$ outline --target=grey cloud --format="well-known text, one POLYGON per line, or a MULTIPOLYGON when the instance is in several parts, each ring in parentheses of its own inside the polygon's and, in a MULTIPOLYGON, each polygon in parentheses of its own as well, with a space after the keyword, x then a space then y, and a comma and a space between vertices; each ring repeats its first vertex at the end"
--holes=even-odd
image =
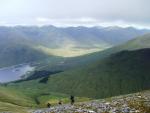
POLYGON ((115 23, 120 22, 120 21, 125 24, 132 24, 136 25, 149 27, 150 25, 150 13, 149 15, 150 10, 149 3, 150 5, 150 0, 1 0, 0 3, 0 24, 4 21, 6 22, 5 23, 14 25, 17 24, 26 24, 30 25, 43 24, 83 24, 92 24, 115 23), (42 20, 44 21, 37 21, 38 18, 46 18, 42 20))

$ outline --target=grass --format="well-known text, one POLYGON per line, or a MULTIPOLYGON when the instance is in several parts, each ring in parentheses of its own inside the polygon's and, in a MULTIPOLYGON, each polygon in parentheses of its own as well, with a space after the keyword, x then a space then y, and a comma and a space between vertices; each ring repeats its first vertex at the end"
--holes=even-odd
POLYGON ((0 86, 0 112, 4 112, 4 111, 15 113, 26 113, 28 107, 29 108, 33 106, 35 106, 35 102, 33 101, 32 100, 32 99, 26 96, 21 92, 17 90, 6 87, 0 86))
MULTIPOLYGON (((4 112, 21 113, 26 113, 28 110, 33 109, 39 108, 43 108, 47 107, 47 104, 48 102, 52 104, 52 106, 55 105, 57 105, 60 98, 63 103, 70 103, 69 97, 71 96, 69 95, 68 95, 60 93, 51 92, 50 90, 42 88, 44 89, 42 90, 38 87, 40 89, 33 88, 35 87, 29 88, 23 88, 22 86, 20 87, 4 86, 0 86, 0 112, 4 112)), ((79 102, 91 100, 89 98, 83 97, 76 97, 76 102, 79 102)))
POLYGON ((26 96, 21 92, 17 90, 9 88, 4 87, 0 87, 0 101, 2 102, 9 103, 20 106, 31 106, 35 103, 30 100, 32 99, 26 96))
POLYGON ((18 113, 27 113, 27 109, 28 111, 27 107, 24 107, 16 105, 10 103, 0 102, 0 112, 5 112, 18 113))

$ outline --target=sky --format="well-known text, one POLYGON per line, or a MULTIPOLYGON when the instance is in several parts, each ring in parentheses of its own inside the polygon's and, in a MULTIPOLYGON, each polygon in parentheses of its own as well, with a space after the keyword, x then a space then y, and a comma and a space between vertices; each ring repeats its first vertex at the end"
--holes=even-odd
POLYGON ((126 27, 131 26, 141 28, 150 28, 150 10, 149 3, 150 5, 150 0, 0 0, 0 26, 7 25, 5 26, 26 25, 30 26, 32 25, 36 25, 40 26, 45 25, 66 26, 119 26, 126 27))

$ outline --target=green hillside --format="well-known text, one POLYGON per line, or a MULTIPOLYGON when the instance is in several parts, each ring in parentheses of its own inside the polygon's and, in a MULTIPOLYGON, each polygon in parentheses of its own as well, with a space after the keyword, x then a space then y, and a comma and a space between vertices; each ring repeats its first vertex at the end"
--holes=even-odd
POLYGON ((10 88, 5 88, 7 87, 0 86, 0 112, 4 111, 18 113, 26 113, 26 110, 28 107, 35 106, 35 102, 33 101, 34 100, 26 96, 21 92, 10 88))
POLYGON ((145 35, 137 37, 136 38, 129 41, 125 43, 115 47, 109 49, 103 52, 106 53, 110 53, 108 54, 118 52, 124 50, 134 50, 146 48, 150 48, 150 34, 145 34, 145 35))
POLYGON ((64 72, 51 76, 47 79, 43 78, 35 80, 27 81, 18 83, 10 84, 9 86, 13 88, 22 89, 27 92, 35 90, 34 92, 38 91, 47 92, 56 92, 68 94, 73 94, 79 96, 95 98, 101 98, 108 97, 116 95, 124 94, 138 91, 150 88, 150 82, 149 84, 150 77, 150 73, 149 69, 150 61, 148 60, 150 56, 150 49, 140 49, 142 50, 130 51, 124 51, 114 54, 109 57, 102 60, 97 61, 97 62, 86 67, 81 67, 78 69, 76 69, 64 72), (43 82, 39 81, 43 80, 43 82))
POLYGON ((144 34, 146 35, 136 37, 135 39, 130 40, 127 42, 123 44, 107 49, 103 51, 97 52, 95 52, 91 54, 84 55, 77 57, 69 59, 71 61, 77 62, 81 62, 85 64, 85 62, 89 62, 90 63, 104 58, 107 57, 112 54, 125 50, 135 50, 147 48, 150 48, 150 34, 144 34))
MULTIPOLYGON (((47 88, 42 87, 45 85, 40 85, 35 88, 33 80, 32 85, 33 86, 31 86, 27 88, 27 86, 24 90, 22 86, 17 86, 17 87, 2 85, 0 87, 0 112, 4 112, 19 113, 28 113, 29 110, 39 108, 43 108, 47 107, 47 103, 49 102, 53 105, 51 106, 57 105, 59 100, 62 100, 64 104, 69 103, 70 103, 69 95, 60 93, 53 92, 47 89, 49 88, 47 88), (41 87, 42 89, 42 90, 40 89, 41 87)), ((92 99, 85 97, 76 97, 76 102, 88 101, 92 99)), ((35 85, 39 85, 37 84, 35 84, 35 85)))
POLYGON ((150 34, 146 34, 146 35, 141 36, 129 41, 126 43, 118 47, 122 48, 120 49, 125 49, 132 50, 144 48, 150 48, 150 34))
MULTIPOLYGON (((49 62, 47 61, 42 64, 39 68, 41 70, 58 70, 63 70, 70 69, 76 66, 76 68, 79 67, 85 67, 83 70, 79 71, 73 71, 63 72, 65 73, 69 73, 69 77, 70 75, 74 76, 72 73, 75 73, 75 79, 77 75, 78 76, 83 75, 79 73, 81 73, 84 69, 84 71, 87 71, 87 74, 89 69, 85 69, 91 65, 93 66, 93 63, 91 62, 98 62, 102 65, 103 64, 104 66, 101 67, 103 67, 102 70, 104 67, 108 68, 108 66, 106 66, 104 64, 106 63, 101 63, 102 61, 100 60, 104 58, 106 59, 110 59, 109 55, 114 53, 117 52, 124 50, 131 50, 143 48, 148 48, 149 46, 150 35, 149 34, 142 36, 128 42, 122 45, 115 47, 106 50, 101 52, 97 52, 92 54, 85 55, 77 57, 64 59, 63 60, 59 60, 57 64, 54 63, 54 65, 49 64, 49 62)), ((117 63, 118 67, 112 67, 113 70, 113 68, 117 69, 121 68, 117 63)), ((104 71, 99 69, 99 72, 96 73, 104 73, 102 72, 104 71)), ((31 87, 32 87, 32 82, 30 83, 31 87)), ((57 74, 60 75, 64 75, 63 73, 61 74, 57 74)), ((130 59, 132 61, 129 61, 135 63, 130 59)), ((46 76, 45 79, 46 80, 47 80, 46 76)), ((92 70, 91 73, 93 73, 92 70)), ((140 63, 139 66, 141 65, 140 63)), ((42 84, 37 84, 40 85, 42 84)), ((125 55, 124 57, 126 57, 125 55)), ((74 70, 73 68, 72 70, 74 70)), ((122 73, 121 71, 120 73, 122 73)), ((52 84, 51 86, 53 86, 52 84)), ((63 80, 63 77, 62 78, 63 80)))
MULTIPOLYGON (((150 35, 148 34, 128 42, 122 45, 104 51, 77 57, 71 58, 66 58, 68 59, 57 57, 59 59, 56 65, 55 61, 52 66, 49 59, 41 62, 39 70, 60 70, 61 69, 66 71, 39 78, 37 77, 36 79, 24 81, 20 81, 6 84, 6 86, 0 87, 0 111, 8 111, 12 110, 15 113, 19 113, 18 109, 22 109, 25 113, 26 108, 33 107, 33 108, 38 107, 45 107, 46 103, 50 101, 51 103, 56 104, 60 98, 65 102, 69 102, 68 97, 72 94, 79 97, 77 101, 83 101, 91 99, 100 98, 110 97, 116 95, 125 94, 145 90, 150 88, 150 82, 149 84, 150 77, 150 73, 149 69, 150 61, 149 62, 150 52, 149 45, 150 35), (46 63, 49 66, 45 66, 46 63), (72 70, 65 70, 70 69, 72 70)), ((22 55, 26 56, 27 55, 23 51, 22 55)), ((33 54, 33 56, 37 54, 31 51, 33 54)), ((53 61, 57 60, 54 56, 53 61)), ((13 54, 14 52, 12 48, 13 54)))

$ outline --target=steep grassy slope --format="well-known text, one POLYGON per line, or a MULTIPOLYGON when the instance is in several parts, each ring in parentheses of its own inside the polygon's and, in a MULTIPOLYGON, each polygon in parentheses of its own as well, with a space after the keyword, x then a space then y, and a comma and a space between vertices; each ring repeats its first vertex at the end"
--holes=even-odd
POLYGON ((101 98, 122 94, 134 92, 150 88, 150 82, 149 84, 150 77, 150 73, 149 69, 150 61, 148 60, 150 56, 150 49, 140 49, 142 50, 130 51, 124 51, 114 54, 109 57, 102 60, 100 60, 95 63, 85 67, 80 67, 80 69, 77 69, 64 72, 49 77, 48 80, 44 78, 42 78, 39 80, 35 80, 17 83, 15 84, 10 84, 11 87, 19 89, 30 90, 32 90, 30 91, 42 89, 41 91, 44 92, 51 92, 49 91, 76 95, 81 96, 95 98, 101 98), (38 82, 42 79, 46 80, 44 81, 46 82, 38 82))
POLYGON ((120 47, 120 49, 125 49, 132 50, 144 48, 150 48, 150 34, 146 34, 142 36, 141 36, 129 41, 128 42, 118 47, 119 48, 120 47))
POLYGON ((0 112, 5 111, 16 113, 26 113, 26 111, 27 107, 36 106, 34 101, 32 101, 34 100, 26 96, 21 92, 10 88, 5 88, 7 87, 0 86, 0 112))
POLYGON ((23 106, 28 106, 28 107, 34 104, 32 101, 29 100, 33 100, 32 99, 24 95, 23 93, 13 89, 4 87, 2 86, 0 86, 0 101, 3 102, 14 104, 20 106, 18 105, 23 106))
POLYGON ((136 38, 125 43, 115 47, 111 48, 106 51, 103 52, 113 53, 124 50, 134 50, 146 48, 150 48, 150 34, 148 34, 150 33, 146 34, 142 36, 136 37, 136 38))
MULTIPOLYGON (((4 86, 0 86, 0 112, 4 112, 19 113, 26 113, 31 109, 39 108, 44 107, 44 109, 49 101, 52 105, 56 105, 60 99, 64 102, 62 103, 70 103, 69 96, 65 94, 49 92, 43 89, 41 92, 41 89, 30 89, 29 87, 26 89, 25 90, 20 88, 19 87, 15 89, 15 88, 8 87, 4 86)), ((77 101, 84 101, 89 100, 89 98, 83 97, 79 97, 78 96, 77 101)))
POLYGON ((86 62, 90 62, 89 63, 94 61, 102 59, 109 56, 109 55, 125 50, 136 50, 146 48, 150 48, 150 34, 145 34, 145 35, 137 37, 136 38, 125 43, 111 48, 107 49, 103 51, 97 52, 93 52, 95 53, 79 56, 80 57, 70 58, 67 62, 73 61, 71 62, 82 62, 81 64, 86 62))

